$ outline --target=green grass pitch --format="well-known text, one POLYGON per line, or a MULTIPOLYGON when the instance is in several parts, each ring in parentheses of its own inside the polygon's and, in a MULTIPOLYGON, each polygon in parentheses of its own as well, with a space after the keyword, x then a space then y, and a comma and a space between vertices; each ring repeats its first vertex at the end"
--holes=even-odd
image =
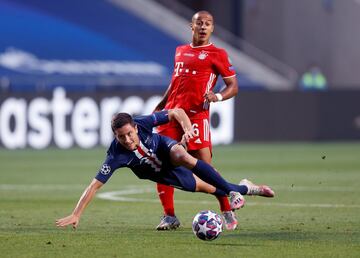
POLYGON ((103 199, 98 195, 86 210, 77 230, 55 228, 55 219, 69 214, 86 186, 95 175, 105 156, 105 149, 81 150, 77 149, 65 150, 50 149, 39 151, 32 150, 0 151, 0 257, 139 257, 143 258, 212 257, 360 257, 360 143, 285 143, 281 144, 242 144, 214 147, 214 165, 227 180, 236 183, 244 177, 259 183, 269 184, 276 192, 276 198, 247 197, 247 205, 237 213, 241 226, 235 231, 225 231, 216 241, 206 242, 196 239, 191 229, 192 218, 198 211, 206 209, 219 210, 216 200, 213 196, 200 193, 175 192, 176 213, 183 224, 177 231, 157 232, 154 228, 158 224, 162 211, 155 192, 155 184, 149 181, 139 180, 127 169, 118 170, 100 192, 103 196, 112 191, 112 196, 120 200, 103 199))

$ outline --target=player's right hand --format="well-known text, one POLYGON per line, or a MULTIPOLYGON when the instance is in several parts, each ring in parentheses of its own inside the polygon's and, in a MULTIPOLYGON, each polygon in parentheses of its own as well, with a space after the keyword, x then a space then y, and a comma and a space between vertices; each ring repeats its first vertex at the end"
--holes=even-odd
POLYGON ((80 218, 77 216, 72 214, 68 216, 63 218, 59 219, 56 220, 56 226, 59 227, 65 227, 72 224, 72 226, 75 230, 76 229, 79 223, 80 218))
POLYGON ((191 140, 190 139, 194 138, 195 136, 194 130, 193 128, 190 130, 185 131, 182 137, 182 138, 181 142, 186 144, 187 143, 191 140))
POLYGON ((207 103, 216 102, 218 101, 218 99, 214 92, 210 91, 206 93, 203 96, 205 100, 207 103))

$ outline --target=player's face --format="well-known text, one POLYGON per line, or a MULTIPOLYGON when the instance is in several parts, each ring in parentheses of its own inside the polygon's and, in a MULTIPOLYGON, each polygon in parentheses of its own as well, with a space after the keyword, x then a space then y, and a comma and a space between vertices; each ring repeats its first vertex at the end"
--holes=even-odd
POLYGON ((209 14, 203 13, 199 13, 194 16, 191 24, 193 39, 193 45, 198 46, 205 45, 209 43, 210 37, 212 33, 214 30, 213 17, 209 14))
POLYGON ((116 129, 114 135, 115 133, 115 137, 120 144, 128 150, 132 151, 136 150, 139 145, 140 140, 139 139, 137 126, 135 124, 135 127, 130 124, 126 124, 120 128, 116 129))

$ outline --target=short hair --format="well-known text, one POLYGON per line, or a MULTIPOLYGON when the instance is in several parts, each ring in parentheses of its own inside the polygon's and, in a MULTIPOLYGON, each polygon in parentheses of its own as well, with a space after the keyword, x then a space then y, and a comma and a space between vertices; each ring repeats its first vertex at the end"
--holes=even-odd
POLYGON ((195 21, 195 16, 197 16, 201 14, 203 14, 211 16, 211 17, 213 21, 214 24, 214 19, 213 15, 209 12, 205 10, 200 10, 202 11, 199 11, 192 16, 191 23, 194 23, 195 21))
POLYGON ((113 132, 115 133, 115 130, 122 127, 127 124, 132 124, 130 125, 135 126, 134 120, 133 120, 132 116, 127 113, 118 113, 114 115, 111 122, 111 127, 113 132))

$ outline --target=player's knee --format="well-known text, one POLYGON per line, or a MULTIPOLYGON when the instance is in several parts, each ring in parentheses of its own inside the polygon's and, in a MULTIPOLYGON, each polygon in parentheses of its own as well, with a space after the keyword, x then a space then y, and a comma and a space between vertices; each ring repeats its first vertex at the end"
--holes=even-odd
POLYGON ((171 158, 172 162, 176 165, 182 165, 186 159, 185 158, 185 153, 182 151, 178 149, 172 149, 171 154, 171 158))
POLYGON ((171 153, 171 160, 174 165, 181 166, 189 167, 191 163, 189 156, 190 157, 191 157, 185 150, 182 146, 176 145, 171 149, 170 155, 171 153))

